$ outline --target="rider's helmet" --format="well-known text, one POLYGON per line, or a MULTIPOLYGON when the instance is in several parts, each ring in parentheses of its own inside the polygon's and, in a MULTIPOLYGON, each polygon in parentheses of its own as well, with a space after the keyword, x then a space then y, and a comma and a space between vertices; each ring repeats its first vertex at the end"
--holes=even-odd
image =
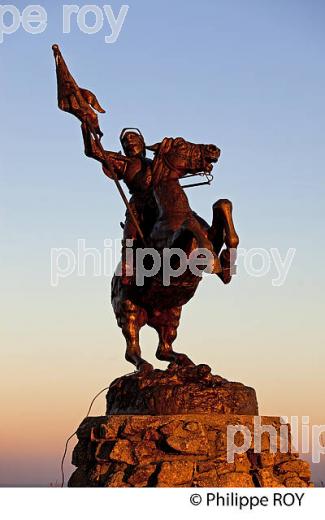
POLYGON ((144 138, 141 132, 138 128, 124 128, 120 135, 120 141, 123 148, 124 152, 127 156, 134 157, 139 156, 146 157, 146 150, 144 138))

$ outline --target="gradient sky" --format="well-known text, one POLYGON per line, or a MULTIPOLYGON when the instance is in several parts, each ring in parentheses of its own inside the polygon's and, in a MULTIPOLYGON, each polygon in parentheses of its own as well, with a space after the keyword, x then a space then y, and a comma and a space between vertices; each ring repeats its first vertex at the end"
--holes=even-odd
MULTIPOLYGON (((213 185, 188 191, 192 208, 210 222, 212 203, 223 196, 233 200, 235 219, 243 248, 277 248, 284 257, 289 247, 298 250, 284 286, 273 287, 274 266, 265 278, 250 277, 240 265, 238 275, 230 286, 223 286, 218 279, 207 276, 184 311, 176 348, 185 351, 196 363, 208 362, 214 372, 256 388, 261 415, 309 415, 313 424, 325 424, 324 347, 324 200, 325 68, 325 3, 321 0, 205 0, 201 2, 190 0, 128 0, 130 8, 116 44, 104 44, 109 25, 96 35, 84 35, 75 26, 70 35, 62 35, 62 2, 40 1, 48 13, 48 28, 42 35, 28 35, 21 29, 0 44, 1 83, 1 114, 0 137, 1 182, 0 201, 1 251, 1 436, 0 485, 48 485, 59 479, 59 461, 66 437, 79 425, 94 394, 118 376, 133 369, 124 360, 124 342, 110 306, 109 278, 91 276, 66 278, 54 289, 50 284, 50 248, 67 247, 76 250, 78 237, 86 239, 87 246, 103 249, 104 238, 119 239, 124 208, 114 186, 103 175, 98 164, 84 156, 78 120, 57 110, 55 73, 51 45, 58 43, 79 85, 94 90, 108 113, 101 117, 105 148, 119 150, 118 134, 124 126, 139 126, 149 144, 168 136, 182 136, 194 142, 215 143, 223 150, 213 185)), ((144 356, 158 366, 165 366, 153 360, 157 341, 154 331, 144 329, 141 336, 144 356)), ((104 397, 98 399, 92 414, 104 414, 104 397)), ((13 2, 22 10, 29 2, 13 2)), ((110 2, 116 12, 122 3, 110 2)), ((322 474, 319 466, 314 474, 318 479, 322 474)))

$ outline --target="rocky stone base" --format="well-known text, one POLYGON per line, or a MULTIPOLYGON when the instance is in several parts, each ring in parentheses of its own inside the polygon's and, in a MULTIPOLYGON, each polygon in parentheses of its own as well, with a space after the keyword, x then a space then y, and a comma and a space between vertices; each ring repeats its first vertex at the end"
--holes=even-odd
MULTIPOLYGON (((211 414, 201 415, 190 414, 186 415, 141 416, 121 415, 87 418, 81 424, 77 433, 79 441, 74 450, 72 462, 77 468, 70 478, 68 486, 73 487, 310 487, 310 464, 299 459, 298 454, 291 451, 290 434, 277 417, 260 417, 262 427, 272 426, 276 431, 275 442, 267 431, 260 435, 261 443, 259 453, 255 453, 257 441, 254 435, 246 453, 235 454, 233 462, 227 460, 227 425, 245 425, 253 434, 255 417, 246 415, 211 414), (283 442, 286 435, 288 439, 287 450, 283 453, 283 442), (275 453, 270 452, 270 448, 275 449, 275 453)), ((241 432, 235 434, 235 442, 239 447, 244 439, 241 432)))
POLYGON ((160 415, 204 413, 227 414, 258 415, 258 407, 255 390, 241 383, 228 381, 220 376, 211 374, 211 368, 205 364, 185 366, 184 367, 171 363, 165 371, 157 369, 144 372, 140 371, 120 377, 111 383, 106 399, 107 403, 107 415, 119 414, 160 415))

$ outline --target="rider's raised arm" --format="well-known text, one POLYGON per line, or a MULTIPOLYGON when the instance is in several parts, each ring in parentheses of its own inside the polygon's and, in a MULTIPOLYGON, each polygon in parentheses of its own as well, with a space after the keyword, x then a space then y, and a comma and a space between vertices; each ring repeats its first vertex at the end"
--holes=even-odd
POLYGON ((88 124, 87 126, 84 122, 81 126, 84 143, 84 151, 86 156, 94 159, 102 163, 103 173, 104 171, 105 175, 112 179, 113 178, 112 173, 107 166, 109 165, 118 179, 122 179, 126 168, 127 164, 126 158, 122 155, 115 152, 107 151, 103 152, 102 148, 98 146, 89 129, 88 124))

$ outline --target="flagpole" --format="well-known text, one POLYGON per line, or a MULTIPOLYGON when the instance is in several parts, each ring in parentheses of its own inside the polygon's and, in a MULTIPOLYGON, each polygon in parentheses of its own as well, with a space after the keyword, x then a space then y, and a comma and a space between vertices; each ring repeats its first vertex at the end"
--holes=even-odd
MULTIPOLYGON (((56 43, 52 48, 55 57, 58 87, 58 100, 60 109, 71 113, 83 121, 84 121, 94 138, 97 146, 99 149, 103 157, 103 164, 108 170, 118 190, 127 209, 136 228, 143 245, 146 246, 146 242, 144 236, 137 219, 131 207, 127 198, 110 162, 106 158, 106 154, 98 136, 98 133, 93 124, 90 118, 87 114, 89 110, 95 115, 94 111, 89 106, 90 103, 93 108, 94 106, 90 100, 80 95, 80 88, 72 76, 65 62, 59 47, 56 43), (79 96, 77 103, 73 106, 65 106, 64 104, 60 105, 60 96, 62 96, 62 79, 62 75, 66 83, 71 84, 73 89, 79 96), (79 113, 76 112, 78 108, 79 113)), ((89 91, 85 91, 84 88, 82 92, 92 96, 93 101, 95 97, 96 104, 95 107, 97 111, 104 111, 99 105, 95 96, 89 91)), ((98 125, 97 117, 95 117, 97 124, 98 125)))

